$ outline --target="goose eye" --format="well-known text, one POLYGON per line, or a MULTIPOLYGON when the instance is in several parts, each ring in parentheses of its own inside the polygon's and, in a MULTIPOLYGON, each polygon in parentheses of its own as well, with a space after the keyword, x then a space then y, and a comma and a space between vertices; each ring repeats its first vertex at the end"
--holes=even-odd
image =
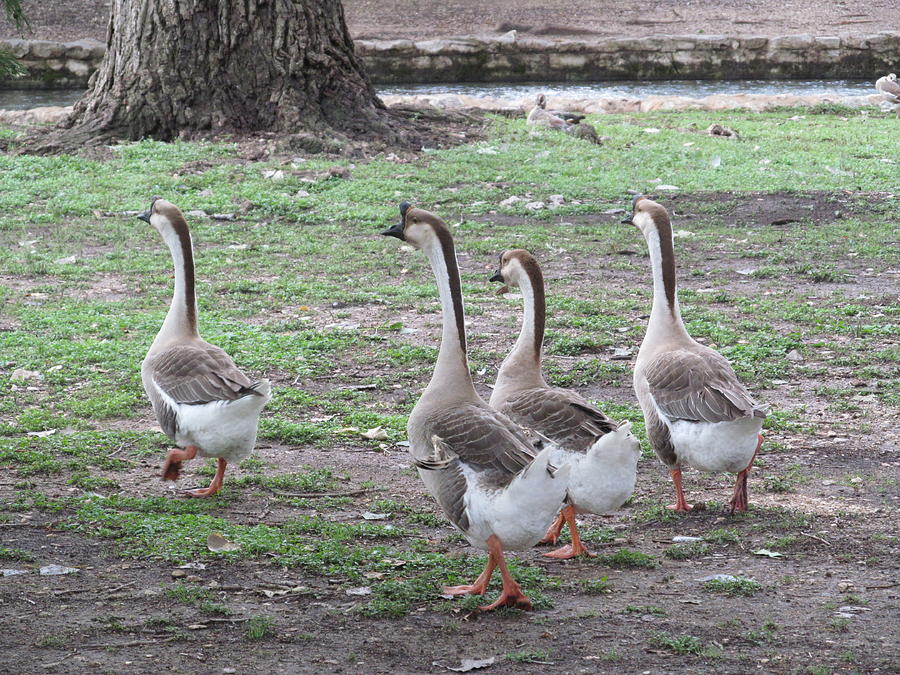
POLYGON ((412 223, 418 223, 418 218, 416 217, 412 217, 411 220, 412 223))

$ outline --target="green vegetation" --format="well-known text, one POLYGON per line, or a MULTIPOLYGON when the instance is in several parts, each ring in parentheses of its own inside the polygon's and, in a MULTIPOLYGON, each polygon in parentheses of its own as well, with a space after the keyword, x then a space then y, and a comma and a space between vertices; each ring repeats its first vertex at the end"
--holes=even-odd
POLYGON ((595 560, 601 564, 618 569, 629 568, 647 568, 651 569, 660 565, 654 556, 626 548, 622 548, 611 554, 601 554, 597 556, 595 560))
POLYGON ((735 579, 714 579, 704 582, 703 586, 706 591, 724 594, 731 596, 751 596, 762 590, 762 584, 750 579, 737 578, 735 579))
POLYGON ((698 638, 688 635, 674 636, 665 631, 658 631, 650 638, 649 643, 654 647, 667 650, 679 655, 698 655, 704 653, 704 646, 698 638))

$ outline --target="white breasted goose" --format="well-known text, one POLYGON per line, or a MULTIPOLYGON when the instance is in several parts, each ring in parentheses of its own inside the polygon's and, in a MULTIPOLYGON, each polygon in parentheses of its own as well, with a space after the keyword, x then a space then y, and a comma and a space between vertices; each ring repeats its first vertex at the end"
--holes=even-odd
POLYGON ((883 101, 889 105, 895 108, 897 116, 900 117, 900 83, 898 83, 896 74, 891 73, 878 79, 875 85, 876 89, 882 94, 883 101))
POLYGON ((221 487, 226 466, 249 456, 255 444, 259 414, 271 395, 268 380, 252 381, 240 371, 225 350, 205 342, 198 333, 192 241, 184 216, 176 206, 160 198, 153 198, 150 209, 137 216, 155 227, 169 248, 174 264, 175 288, 169 311, 141 366, 142 382, 162 430, 178 446, 168 452, 162 473, 163 480, 177 480, 182 462, 196 456, 217 458, 217 471, 209 486, 203 489, 186 490, 184 494, 191 497, 213 496, 221 487))
POLYGON ((728 361, 716 351, 693 340, 688 333, 681 318, 677 297, 673 237, 669 215, 664 207, 640 195, 634 198, 632 216, 622 221, 634 225, 643 233, 648 245, 653 277, 653 303, 646 334, 641 345, 634 371, 634 388, 644 415, 648 437, 654 450, 662 462, 670 468, 676 492, 675 510, 689 510, 681 485, 681 467, 688 466, 705 471, 726 471, 738 473, 729 510, 746 511, 748 507, 747 475, 762 442, 761 428, 767 411, 756 403, 738 379, 728 361))
POLYGON ((500 413, 489 407, 475 391, 467 363, 463 303, 453 238, 444 222, 436 215, 405 203, 400 205, 401 221, 381 234, 399 238, 423 252, 430 261, 438 287, 443 319, 441 344, 432 378, 410 414, 407 429, 411 455, 425 484, 448 518, 472 545, 489 551, 486 568, 473 584, 443 588, 450 595, 485 594, 494 569, 498 566, 504 583, 500 598, 480 609, 485 610, 507 605, 530 610, 531 603, 509 573, 504 560, 503 550, 525 550, 538 542, 564 502, 569 472, 568 466, 553 470, 549 463, 552 447, 537 451, 521 429, 500 413))
POLYGON ((550 461, 559 466, 571 465, 567 504, 546 535, 544 542, 555 543, 565 522, 569 525, 572 543, 544 555, 564 560, 579 555, 593 556, 580 541, 575 518, 576 512, 604 513, 619 508, 633 492, 640 450, 638 441, 630 432, 630 422, 616 423, 577 392, 548 386, 542 374, 542 354, 546 312, 544 279, 540 265, 530 252, 519 249, 504 251, 500 256, 499 268, 490 280, 519 286, 524 302, 524 317, 517 342, 500 367, 489 404, 517 423, 549 439, 557 448, 550 461))

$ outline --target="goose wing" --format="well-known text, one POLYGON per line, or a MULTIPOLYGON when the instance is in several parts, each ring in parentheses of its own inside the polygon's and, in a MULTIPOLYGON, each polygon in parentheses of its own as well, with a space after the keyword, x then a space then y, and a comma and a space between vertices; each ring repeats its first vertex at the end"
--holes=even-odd
POLYGON ((683 420, 697 422, 724 422, 750 416, 765 417, 764 409, 757 405, 743 385, 739 381, 727 359, 711 349, 698 353, 684 349, 663 352, 649 363, 644 372, 650 393, 661 414, 671 420, 683 420))
POLYGON ((149 358, 146 364, 154 386, 148 392, 159 422, 164 432, 173 438, 177 429, 176 412, 172 404, 199 405, 219 401, 234 401, 248 395, 262 395, 252 388, 253 383, 242 373, 224 350, 207 343, 175 345, 149 358))
POLYGON ((485 406, 463 404, 439 413, 429 420, 427 431, 432 450, 427 458, 414 460, 415 465, 422 469, 442 472, 435 496, 450 521, 465 532, 470 524, 465 509, 465 496, 468 486, 466 475, 467 470, 477 472, 489 483, 498 488, 504 487, 535 458, 536 452, 521 430, 501 414, 485 406))
POLYGON ((544 436, 568 450, 586 451, 597 439, 618 428, 618 425, 605 415, 602 411, 575 392, 560 389, 542 388, 535 388, 522 391, 509 398, 499 410, 515 422, 544 436))

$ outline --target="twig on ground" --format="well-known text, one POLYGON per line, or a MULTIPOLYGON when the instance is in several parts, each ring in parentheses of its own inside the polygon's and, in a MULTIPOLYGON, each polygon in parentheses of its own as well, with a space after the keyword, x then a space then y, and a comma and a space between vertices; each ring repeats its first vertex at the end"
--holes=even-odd
POLYGON ((369 488, 361 489, 339 492, 320 492, 298 493, 276 492, 276 495, 281 496, 299 498, 335 497, 350 496, 366 493, 373 490, 369 488))
POLYGON ((822 542, 829 546, 833 545, 828 541, 818 536, 810 534, 803 532, 801 532, 802 535, 822 542))

